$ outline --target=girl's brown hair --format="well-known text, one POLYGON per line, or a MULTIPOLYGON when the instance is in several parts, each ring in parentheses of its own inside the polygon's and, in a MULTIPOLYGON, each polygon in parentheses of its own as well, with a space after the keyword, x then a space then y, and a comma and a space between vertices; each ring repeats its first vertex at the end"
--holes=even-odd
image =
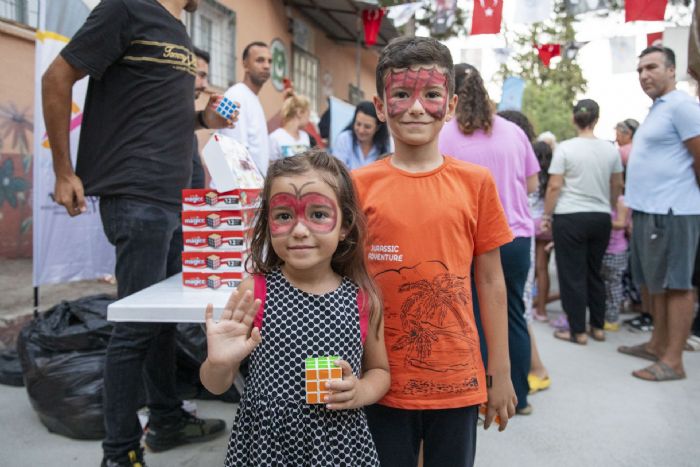
POLYGON ((342 226, 346 231, 345 238, 340 242, 331 260, 331 267, 339 275, 346 276, 356 283, 365 294, 370 320, 378 333, 382 310, 382 304, 378 288, 367 271, 364 259, 364 249, 366 234, 366 222, 358 201, 349 172, 342 162, 324 151, 314 150, 275 161, 269 166, 263 189, 261 206, 256 219, 251 246, 251 253, 246 264, 246 270, 250 273, 267 274, 284 263, 272 248, 269 227, 269 200, 273 181, 276 177, 299 175, 315 170, 320 176, 335 192, 342 215, 342 226))
POLYGON ((458 96, 458 102, 456 110, 456 117, 460 129, 464 134, 469 135, 480 129, 489 135, 493 124, 493 116, 495 109, 489 97, 481 76, 476 68, 468 64, 463 63, 455 65, 455 91, 458 96))

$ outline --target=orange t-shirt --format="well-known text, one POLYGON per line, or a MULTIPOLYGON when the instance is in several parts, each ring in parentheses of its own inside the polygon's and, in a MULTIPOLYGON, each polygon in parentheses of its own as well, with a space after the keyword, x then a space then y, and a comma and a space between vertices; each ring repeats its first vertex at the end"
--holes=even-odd
POLYGON ((484 370, 472 305, 470 274, 473 256, 487 252, 511 241, 513 237, 504 214, 492 176, 486 168, 446 157, 443 164, 432 172, 410 173, 393 167, 389 157, 352 172, 360 203, 368 222, 366 258, 369 271, 381 290, 384 304, 385 337, 391 372, 391 388, 379 404, 402 409, 439 409, 463 407, 484 403, 487 398, 484 370))

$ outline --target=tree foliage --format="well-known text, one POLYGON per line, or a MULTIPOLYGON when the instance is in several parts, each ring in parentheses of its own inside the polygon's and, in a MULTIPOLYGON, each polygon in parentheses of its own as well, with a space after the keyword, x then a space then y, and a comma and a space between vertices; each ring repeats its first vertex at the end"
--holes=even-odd
POLYGON ((576 136, 576 131, 572 122, 572 106, 567 96, 570 91, 558 83, 552 83, 544 87, 540 87, 530 81, 526 86, 523 97, 523 112, 531 122, 536 133, 547 131, 554 133, 559 141, 576 136))
POLYGON ((555 20, 542 23, 533 23, 525 33, 514 33, 513 46, 515 53, 512 61, 502 65, 499 74, 502 78, 510 76, 519 76, 527 82, 523 100, 523 111, 532 122, 537 132, 552 131, 560 140, 572 136, 575 132, 571 119, 571 109, 576 98, 585 92, 587 83, 580 67, 576 61, 575 56, 567 57, 565 51, 566 45, 575 43, 574 18, 566 14, 564 1, 560 0, 555 3, 555 20), (563 57, 553 60, 548 67, 541 61, 534 45, 544 43, 561 44, 563 57))

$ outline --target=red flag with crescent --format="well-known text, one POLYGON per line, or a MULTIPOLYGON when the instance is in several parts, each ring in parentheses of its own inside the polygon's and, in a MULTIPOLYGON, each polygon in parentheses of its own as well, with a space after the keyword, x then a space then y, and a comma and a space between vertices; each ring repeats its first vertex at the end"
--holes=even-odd
POLYGON ((474 9, 472 19, 471 35, 484 34, 497 34, 500 32, 502 16, 503 0, 474 0, 474 9))
POLYGON ((663 21, 667 4, 667 0, 625 0, 625 22, 638 21, 663 21))
POLYGON ((560 44, 542 44, 534 46, 537 49, 539 57, 543 64, 548 67, 552 58, 556 57, 561 55, 561 48, 560 44))

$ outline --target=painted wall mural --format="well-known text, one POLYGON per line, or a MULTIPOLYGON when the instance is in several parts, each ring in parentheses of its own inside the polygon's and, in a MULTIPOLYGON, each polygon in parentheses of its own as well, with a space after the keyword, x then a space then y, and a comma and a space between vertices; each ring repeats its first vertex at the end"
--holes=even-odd
POLYGON ((32 159, 33 123, 30 106, 22 107, 10 101, 0 103, 0 257, 9 258, 27 258, 32 256, 32 159))

